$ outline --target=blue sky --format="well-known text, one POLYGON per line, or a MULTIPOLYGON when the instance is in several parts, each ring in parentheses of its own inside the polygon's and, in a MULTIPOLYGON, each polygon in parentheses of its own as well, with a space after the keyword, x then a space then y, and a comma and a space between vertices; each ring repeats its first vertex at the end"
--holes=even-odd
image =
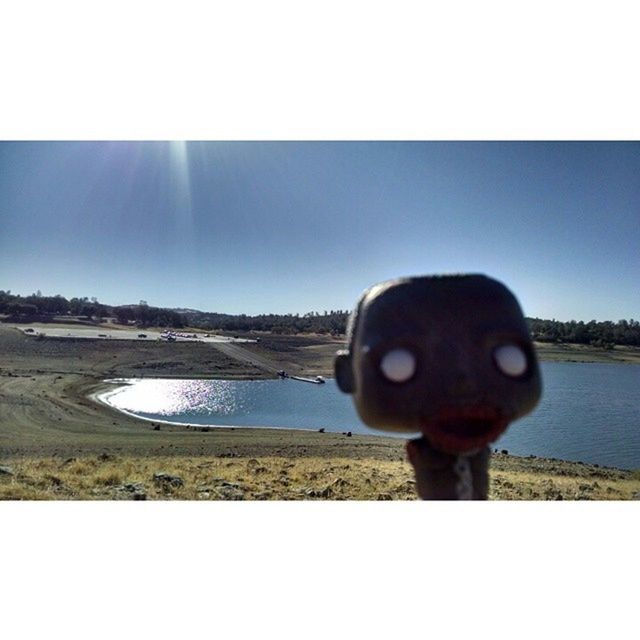
POLYGON ((46 295, 94 296, 110 305, 148 300, 149 304, 233 313, 301 312, 351 308, 362 290, 378 281, 402 275, 481 271, 502 281, 516 293, 527 315, 564 320, 640 318, 640 143, 312 142, 113 142, 0 142, 0 288, 27 295, 39 289, 46 295))

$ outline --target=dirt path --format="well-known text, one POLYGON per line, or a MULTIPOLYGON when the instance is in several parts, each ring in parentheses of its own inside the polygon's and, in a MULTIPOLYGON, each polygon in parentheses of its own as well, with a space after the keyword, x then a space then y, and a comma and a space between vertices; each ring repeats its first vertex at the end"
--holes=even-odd
POLYGON ((276 362, 266 356, 257 354, 237 344, 219 342, 221 343, 210 343, 210 346, 216 349, 229 357, 238 361, 252 365, 269 373, 275 374, 282 369, 281 363, 276 362))

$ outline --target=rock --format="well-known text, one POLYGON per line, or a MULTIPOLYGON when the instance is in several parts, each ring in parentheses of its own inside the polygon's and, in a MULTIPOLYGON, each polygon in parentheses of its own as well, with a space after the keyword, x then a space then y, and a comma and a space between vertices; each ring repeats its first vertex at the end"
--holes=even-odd
POLYGON ((212 478, 211 481, 215 484, 199 485, 197 489, 199 495, 204 493, 208 497, 212 496, 215 500, 243 500, 245 496, 245 489, 239 484, 226 481, 220 478, 212 478))
POLYGON ((321 433, 325 433, 325 428, 322 428, 318 429, 318 432, 321 433))
POLYGON ((143 491, 145 490, 144 485, 143 483, 128 483, 124 485, 122 485, 122 489, 130 492, 143 491))
POLYGON ((333 492, 330 485, 323 489, 319 489, 309 488, 304 491, 305 495, 309 497, 313 497, 330 498, 333 492))
POLYGON ((112 460, 116 457, 115 456, 105 453, 103 453, 98 456, 98 460, 103 461, 107 461, 112 460))
POLYGON ((634 500, 640 500, 640 491, 633 493, 631 499, 634 500))
POLYGON ((257 474, 264 473, 268 472, 268 468, 265 466, 258 466, 252 471, 257 474))
POLYGON ((153 478, 154 483, 163 487, 182 487, 184 484, 183 479, 177 476, 173 476, 167 473, 163 472, 154 473, 153 478))
POLYGON ((161 425, 157 424, 153 427, 153 430, 158 431, 160 431, 160 426, 161 425))
POLYGON ((240 484, 228 482, 223 480, 220 484, 219 486, 222 487, 234 489, 242 489, 242 487, 240 484))
POLYGON ((0 476, 5 475, 9 476, 13 476, 14 472, 12 468, 8 466, 0 466, 0 476))
POLYGON ((244 491, 239 485, 231 483, 226 482, 216 488, 216 495, 217 499, 228 500, 244 500, 244 491))
POLYGON ((350 431, 349 431, 345 434, 349 437, 351 437, 352 436, 352 432, 350 431))
POLYGON ((500 453, 504 455, 508 455, 508 453, 509 453, 507 449, 502 449, 500 453))
POLYGON ((125 498, 130 498, 134 500, 147 500, 146 490, 143 483, 129 483, 116 487, 114 490, 121 494, 125 494, 125 498))

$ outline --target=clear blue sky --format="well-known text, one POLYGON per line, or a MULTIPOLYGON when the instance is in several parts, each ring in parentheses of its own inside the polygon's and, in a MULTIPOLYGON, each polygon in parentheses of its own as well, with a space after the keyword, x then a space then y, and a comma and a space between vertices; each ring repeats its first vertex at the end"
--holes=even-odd
POLYGON ((302 312, 352 308, 362 289, 378 281, 404 275, 479 271, 500 279, 516 293, 527 315, 564 320, 640 318, 640 143, 559 143, 281 142, 0 142, 0 288, 25 295, 40 289, 44 295, 95 296, 106 304, 136 303, 142 298, 152 305, 235 313, 302 312))

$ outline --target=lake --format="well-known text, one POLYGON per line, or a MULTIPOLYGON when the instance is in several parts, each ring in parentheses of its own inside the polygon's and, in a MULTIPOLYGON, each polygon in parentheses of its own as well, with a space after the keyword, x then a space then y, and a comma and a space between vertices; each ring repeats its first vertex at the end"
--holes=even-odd
MULTIPOLYGON (((536 455, 631 469, 640 468, 640 367, 631 365, 542 362, 541 366, 544 386, 543 398, 533 413, 511 425, 506 433, 492 446, 517 455, 536 455)), ((286 380, 235 381, 211 380, 133 379, 114 381, 118 386, 102 395, 101 399, 119 409, 147 419, 211 426, 242 426, 299 428, 376 435, 390 435, 369 429, 361 423, 349 397, 339 391, 333 379, 322 385, 286 380)))

